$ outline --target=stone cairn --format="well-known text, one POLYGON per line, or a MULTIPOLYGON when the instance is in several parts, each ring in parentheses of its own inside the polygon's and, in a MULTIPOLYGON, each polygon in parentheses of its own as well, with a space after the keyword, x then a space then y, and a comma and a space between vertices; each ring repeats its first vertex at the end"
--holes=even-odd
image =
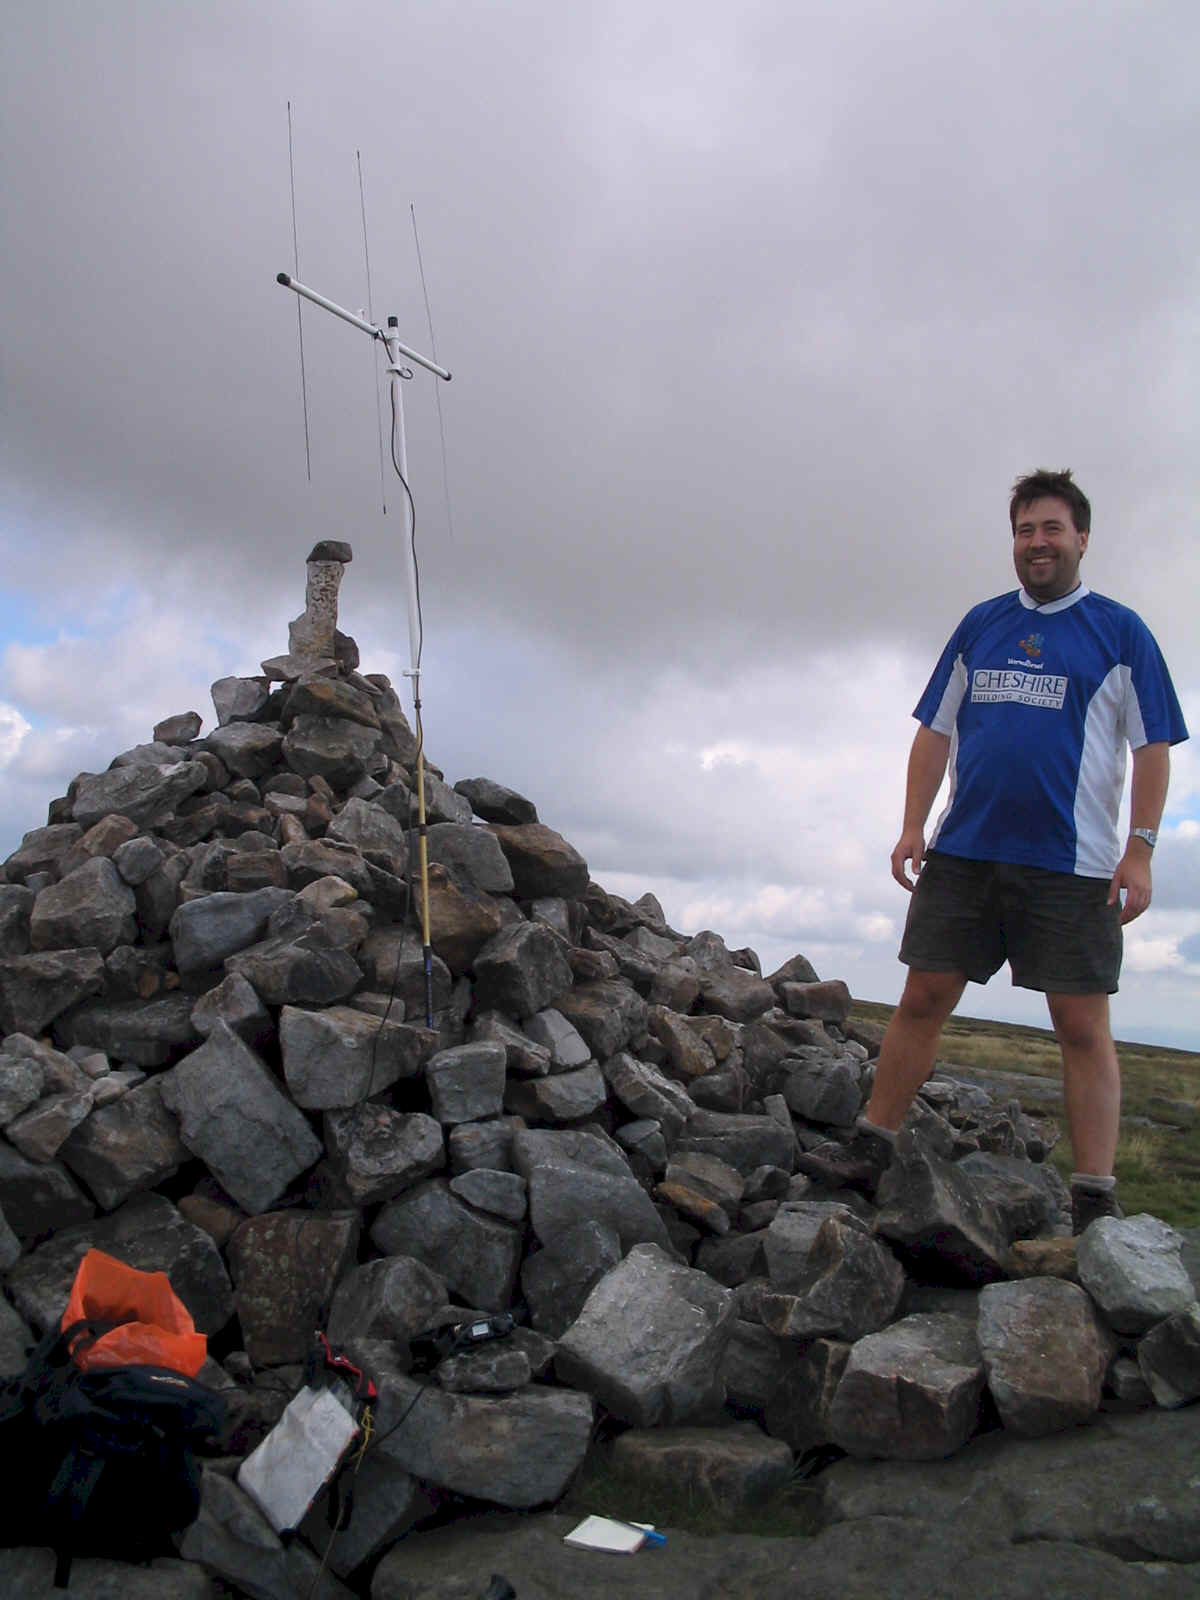
POLYGON ((435 1026, 425 1026, 423 965, 411 879, 416 741, 389 680, 359 673, 357 646, 337 629, 337 596, 350 546, 326 540, 309 556, 306 612, 291 625, 289 653, 212 686, 217 727, 203 738, 199 713, 171 716, 102 774, 80 774, 0 871, 0 1359, 7 1375, 62 1313, 79 1258, 93 1245, 146 1270, 164 1270, 211 1344, 201 1378, 226 1392, 229 1422, 181 1554, 248 1594, 306 1592, 330 1535, 322 1519, 284 1548, 236 1484, 233 1473, 296 1392, 315 1328, 324 1327, 378 1382, 377 1441, 356 1477, 356 1516, 332 1544, 323 1580, 336 1595, 449 1493, 516 1509, 553 1504, 572 1481, 603 1418, 626 1465, 678 1467, 668 1443, 739 1450, 758 1493, 788 1479, 796 1455, 834 1447, 853 1456, 930 1462, 956 1452, 982 1426, 1034 1437, 1082 1423, 1101 1406, 1176 1407, 1200 1396, 1200 1309, 1173 1230, 1151 1217, 1095 1223, 1075 1249, 1062 1182, 1044 1159, 1054 1132, 943 1070, 923 1090, 876 1202, 819 1188, 793 1170, 796 1150, 850 1131, 868 1092, 879 1031, 849 1019, 850 993, 798 955, 765 979, 754 952, 672 930, 652 894, 630 903, 593 883, 584 859, 520 795, 485 777, 448 784, 426 766, 435 1026), (512 1310, 514 1333, 415 1375, 409 1342, 434 1324, 512 1310))

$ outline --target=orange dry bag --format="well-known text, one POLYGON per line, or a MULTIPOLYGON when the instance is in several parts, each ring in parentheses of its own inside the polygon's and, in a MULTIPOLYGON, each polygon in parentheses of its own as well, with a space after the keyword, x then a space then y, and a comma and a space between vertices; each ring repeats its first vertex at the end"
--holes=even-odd
POLYGON ((82 1257, 60 1326, 63 1331, 78 1325, 82 1348, 72 1351, 76 1366, 85 1371, 132 1365, 164 1367, 194 1378, 207 1357, 207 1337, 196 1332, 191 1315, 172 1290, 166 1273, 140 1271, 94 1248, 82 1257), (89 1334, 98 1328, 105 1329, 89 1342, 89 1334))

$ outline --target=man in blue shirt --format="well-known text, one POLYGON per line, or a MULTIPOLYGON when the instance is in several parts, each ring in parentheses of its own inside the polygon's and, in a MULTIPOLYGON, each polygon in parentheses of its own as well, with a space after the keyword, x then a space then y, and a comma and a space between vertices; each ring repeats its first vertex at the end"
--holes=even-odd
POLYGON ((1113 1173, 1120 1107, 1119 1068, 1110 1030, 1108 996, 1117 990, 1123 926, 1151 903, 1151 857, 1167 792, 1170 747, 1188 734, 1158 645, 1136 613, 1088 590, 1078 572, 1090 537, 1090 504, 1069 473, 1038 471, 1015 484, 1009 509, 1019 589, 972 608, 952 636, 914 713, 920 723, 909 758, 903 828, 891 859, 893 877, 913 895, 899 958, 909 966, 905 988, 881 1046, 871 1098, 850 1143, 822 1145, 797 1161, 810 1176, 874 1192, 916 1092, 932 1070, 941 1031, 969 981, 985 982, 1008 959, 1015 984, 1043 991, 1062 1053, 1065 1109, 1073 1151, 1072 1212, 1075 1233, 1099 1215, 1119 1215, 1113 1173), (1131 818, 1127 840, 1119 842, 1117 826, 1127 747, 1132 750, 1131 818), (950 797, 926 841, 926 819, 949 767, 950 797))

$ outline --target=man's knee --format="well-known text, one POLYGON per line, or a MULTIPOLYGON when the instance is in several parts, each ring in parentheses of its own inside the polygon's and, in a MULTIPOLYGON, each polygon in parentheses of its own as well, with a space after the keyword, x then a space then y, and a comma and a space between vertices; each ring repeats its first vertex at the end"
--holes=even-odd
POLYGON ((926 971, 910 969, 900 1001, 897 1009, 906 1020, 917 1023, 942 1023, 949 1017, 965 988, 966 978, 961 973, 926 971))
POLYGON ((1047 994, 1047 1002, 1056 1036, 1062 1047, 1079 1052, 1089 1052, 1099 1049, 1107 1049, 1111 1043, 1108 994, 1090 995, 1060 995, 1047 994))

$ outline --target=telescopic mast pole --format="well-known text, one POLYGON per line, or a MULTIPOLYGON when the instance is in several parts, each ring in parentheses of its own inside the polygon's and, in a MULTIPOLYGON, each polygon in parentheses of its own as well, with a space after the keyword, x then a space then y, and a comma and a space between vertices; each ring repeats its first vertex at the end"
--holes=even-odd
POLYGON ((282 271, 276 276, 279 283, 383 343, 388 359, 386 370, 391 386, 393 429, 393 459, 404 485, 405 557, 410 664, 405 674, 412 682, 417 741, 418 856, 426 1025, 433 1027, 432 948, 430 926, 426 811, 420 685, 421 657, 421 627, 413 536, 414 531, 413 510, 409 486, 402 386, 405 374, 400 357, 410 360, 444 381, 450 381, 451 373, 399 341, 397 317, 389 316, 385 330, 326 298, 282 271))

